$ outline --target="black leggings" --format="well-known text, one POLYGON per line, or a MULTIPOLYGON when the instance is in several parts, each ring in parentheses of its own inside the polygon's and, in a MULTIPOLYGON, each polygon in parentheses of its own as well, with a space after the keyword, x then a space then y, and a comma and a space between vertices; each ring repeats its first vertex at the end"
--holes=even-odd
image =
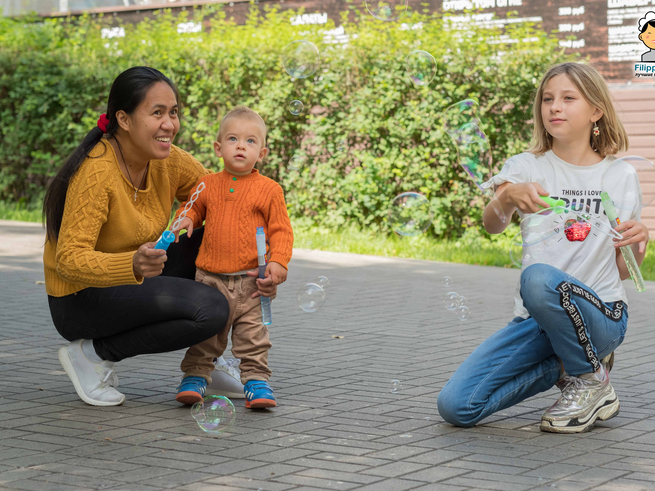
POLYGON ((104 288, 87 288, 77 293, 61 297, 48 297, 52 318, 57 331, 68 341, 79 339, 93 339, 95 350, 101 358, 115 362, 141 354, 168 352, 195 345, 218 334, 226 327, 229 311, 228 301, 219 291, 195 281, 195 262, 205 228, 195 230, 190 239, 183 235, 178 244, 172 243, 167 252, 168 258, 162 275, 147 279, 140 285, 127 285, 104 288))

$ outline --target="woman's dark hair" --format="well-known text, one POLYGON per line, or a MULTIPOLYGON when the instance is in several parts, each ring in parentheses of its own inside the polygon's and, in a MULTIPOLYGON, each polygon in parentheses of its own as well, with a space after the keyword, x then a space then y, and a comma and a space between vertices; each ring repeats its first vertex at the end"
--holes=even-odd
POLYGON ((645 23, 644 24, 641 30, 641 33, 644 33, 647 29, 649 26, 653 28, 655 28, 655 20, 651 20, 645 23))
MULTIPOLYGON (((128 114, 132 114, 144 99, 149 89, 158 82, 164 82, 168 84, 175 94, 176 100, 179 106, 179 94, 176 87, 172 81, 156 69, 143 66, 130 68, 119 75, 112 84, 108 98, 106 115, 109 121, 106 134, 110 136, 114 135, 119 126, 116 117, 116 113, 121 110, 128 114)), ((49 186, 46 192, 42 212, 46 227, 46 240, 56 241, 59 235, 69 183, 91 151, 101 140, 104 132, 96 125, 86 136, 74 152, 70 155, 49 186)))

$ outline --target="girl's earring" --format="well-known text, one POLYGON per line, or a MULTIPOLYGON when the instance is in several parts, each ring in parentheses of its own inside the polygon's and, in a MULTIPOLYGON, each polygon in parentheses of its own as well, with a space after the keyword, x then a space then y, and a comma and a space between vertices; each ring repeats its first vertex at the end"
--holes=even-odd
POLYGON ((595 121, 594 126, 592 131, 594 136, 594 137, 598 137, 600 133, 600 130, 596 122, 595 121))

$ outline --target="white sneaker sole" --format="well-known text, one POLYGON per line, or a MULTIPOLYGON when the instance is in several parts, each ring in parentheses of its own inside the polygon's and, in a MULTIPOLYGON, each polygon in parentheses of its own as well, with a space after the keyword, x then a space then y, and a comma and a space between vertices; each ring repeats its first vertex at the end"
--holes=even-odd
POLYGON ((618 397, 612 403, 601 408, 583 424, 571 426, 559 426, 553 425, 553 422, 543 419, 542 418, 540 427, 541 431, 557 433, 581 433, 590 431, 594 426, 596 420, 599 419, 603 421, 608 420, 619 414, 620 409, 620 405, 618 397))
POLYGON ((224 396, 230 399, 245 399, 245 394, 243 393, 225 391, 214 389, 207 387, 206 391, 206 395, 224 396))
POLYGON ((61 364, 73 384, 77 394, 87 404, 95 406, 114 406, 121 405, 125 400, 124 394, 122 398, 119 402, 111 402, 99 401, 89 398, 82 389, 81 384, 74 368, 73 367, 68 354, 68 346, 62 346, 58 352, 58 357, 61 364))

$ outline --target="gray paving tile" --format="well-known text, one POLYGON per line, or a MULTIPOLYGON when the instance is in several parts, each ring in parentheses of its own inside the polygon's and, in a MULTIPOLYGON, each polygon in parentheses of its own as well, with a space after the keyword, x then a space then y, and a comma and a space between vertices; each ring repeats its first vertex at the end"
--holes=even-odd
POLYGON ((99 489, 104 481, 110 490, 149 491, 178 488, 186 491, 362 489, 376 490, 553 489, 623 491, 655 488, 655 333, 651 328, 655 312, 655 283, 648 283, 647 293, 636 295, 629 287, 630 319, 628 334, 618 353, 611 379, 623 405, 619 416, 582 435, 548 435, 537 430, 541 412, 555 400, 558 391, 551 390, 495 415, 470 430, 448 426, 437 414, 435 400, 443 384, 475 346, 511 319, 511 296, 519 271, 513 270, 319 252, 295 252, 287 284, 281 286, 275 305, 274 346, 269 357, 279 407, 265 412, 246 411, 242 400, 234 400, 238 421, 230 431, 215 438, 200 431, 186 408, 173 401, 183 351, 137 357, 115 365, 127 402, 117 408, 90 407, 79 401, 57 359, 57 349, 65 344, 52 325, 43 286, 33 283, 42 279, 42 229, 0 221, 0 309, 4 312, 0 326, 0 489, 55 490, 99 489), (296 305, 295 290, 321 273, 331 278, 325 306, 315 314, 303 313, 296 305), (468 297, 474 314, 463 324, 441 309, 441 277, 454 277, 458 292, 468 297), (403 380, 401 393, 389 394, 390 380, 403 380), (12 262, 11 242, 20 243, 20 258, 12 262))

